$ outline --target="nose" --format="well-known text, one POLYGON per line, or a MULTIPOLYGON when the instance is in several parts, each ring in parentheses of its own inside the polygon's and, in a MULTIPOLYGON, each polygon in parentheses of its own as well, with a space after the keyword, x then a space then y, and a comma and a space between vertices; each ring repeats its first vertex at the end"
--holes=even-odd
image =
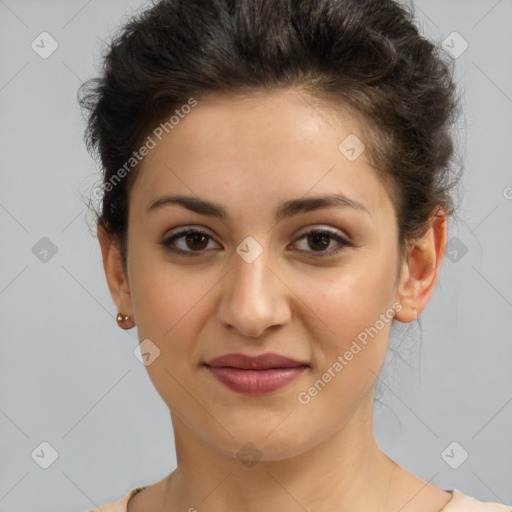
POLYGON ((233 267, 223 281, 222 290, 222 296, 219 314, 222 324, 229 329, 238 331, 239 334, 248 337, 259 337, 267 330, 284 325, 290 321, 291 315, 289 299, 291 293, 284 281, 272 267, 271 258, 266 256, 270 253, 265 249, 254 261, 248 262, 236 252, 233 259, 233 267))

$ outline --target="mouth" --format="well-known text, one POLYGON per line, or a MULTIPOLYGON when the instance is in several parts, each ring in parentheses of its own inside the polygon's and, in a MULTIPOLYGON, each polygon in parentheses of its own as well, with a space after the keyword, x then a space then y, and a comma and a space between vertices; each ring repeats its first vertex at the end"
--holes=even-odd
POLYGON ((255 395, 268 394, 282 389, 296 379, 309 368, 308 364, 274 353, 269 353, 253 356, 238 353, 236 354, 228 354, 211 360, 204 364, 211 374, 222 384, 233 391, 244 394, 255 395))

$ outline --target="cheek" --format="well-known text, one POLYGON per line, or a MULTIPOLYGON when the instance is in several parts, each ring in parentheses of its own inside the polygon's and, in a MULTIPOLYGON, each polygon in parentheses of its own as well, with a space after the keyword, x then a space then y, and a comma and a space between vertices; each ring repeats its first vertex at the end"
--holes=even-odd
POLYGON ((193 266, 184 266, 174 265, 165 259, 160 248, 144 251, 134 249, 131 264, 131 278, 130 287, 136 316, 139 335, 141 339, 153 337, 159 345, 168 345, 174 334, 188 324, 196 309, 200 305, 205 293, 205 282, 198 275, 194 275, 193 266))
POLYGON ((327 291, 317 286, 308 290, 308 304, 312 304, 315 312, 322 321, 314 323, 315 327, 311 328, 313 355, 313 368, 310 377, 300 390, 301 394, 296 396, 299 409, 314 417, 321 417, 326 427, 341 428, 343 419, 348 420, 359 406, 372 388, 380 372, 385 360, 394 311, 390 307, 390 298, 386 287, 390 281, 387 277, 368 272, 357 273, 352 272, 346 278, 340 277, 339 282, 332 282, 327 291))
POLYGON ((305 389, 304 401, 309 399, 317 405, 331 403, 333 415, 346 418, 373 386, 385 360, 394 313, 391 307, 394 301, 394 256, 392 252, 374 246, 366 251, 361 251, 358 258, 338 269, 324 281, 304 283, 299 293, 314 313, 310 325, 314 356, 314 371, 309 380, 311 394, 305 389))
POLYGON ((176 271, 170 271, 170 265, 164 262, 148 265, 141 259, 133 259, 134 278, 131 284, 132 296, 137 322, 138 337, 142 341, 148 339, 156 345, 158 356, 145 368, 153 385, 165 403, 177 411, 186 411, 190 406, 190 396, 184 389, 192 391, 190 377, 196 369, 194 365, 197 359, 194 342, 200 333, 204 318, 208 318, 207 312, 204 308, 208 306, 205 296, 205 280, 190 273, 191 266, 186 270, 175 267, 176 271))
MULTIPOLYGON (((381 314, 385 314, 389 309, 394 299, 394 287, 393 258, 376 252, 372 256, 369 249, 366 254, 335 270, 331 269, 324 279, 296 279, 296 287, 297 293, 312 312, 311 318, 318 319, 315 329, 318 335, 321 329, 322 335, 318 337, 320 342, 341 349, 360 333, 374 325, 379 319, 381 314)), ((379 321, 378 327, 382 331, 382 326, 379 321)))

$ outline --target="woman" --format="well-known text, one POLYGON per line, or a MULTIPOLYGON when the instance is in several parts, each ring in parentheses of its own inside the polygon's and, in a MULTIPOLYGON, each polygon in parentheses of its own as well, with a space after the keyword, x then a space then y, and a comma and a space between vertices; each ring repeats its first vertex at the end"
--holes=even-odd
POLYGON ((276 510, 409 512, 510 511, 497 503, 482 503, 460 491, 439 488, 410 473, 382 452, 375 441, 372 419, 375 383, 383 365, 393 322, 412 323, 426 307, 434 290, 446 247, 448 217, 455 211, 449 192, 458 180, 452 169, 453 146, 450 131, 459 108, 450 68, 414 27, 411 13, 391 0, 187 0, 161 1, 131 20, 109 48, 103 73, 80 100, 90 112, 87 143, 99 151, 104 171, 98 229, 104 267, 121 329, 137 327, 143 361, 153 384, 171 410, 178 468, 155 485, 135 488, 125 497, 100 508, 104 512, 237 511, 276 510))

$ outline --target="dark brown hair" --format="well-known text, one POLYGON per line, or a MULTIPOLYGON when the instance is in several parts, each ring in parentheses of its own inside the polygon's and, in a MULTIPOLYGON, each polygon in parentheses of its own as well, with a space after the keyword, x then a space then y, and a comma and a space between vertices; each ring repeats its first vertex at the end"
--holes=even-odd
MULTIPOLYGON (((440 206, 449 216, 455 212, 450 190, 461 175, 455 172, 452 128, 459 114, 459 104, 453 79, 453 61, 438 45, 419 35, 411 8, 391 0, 163 0, 154 3, 151 8, 134 15, 110 43, 102 62, 101 76, 83 84, 79 92, 80 106, 89 113, 85 138, 88 150, 99 154, 103 171, 102 184, 106 185, 141 146, 148 134, 177 108, 210 93, 228 94, 265 92, 293 87, 314 97, 329 99, 356 114, 362 125, 368 160, 386 185, 396 209, 400 248, 404 256, 405 243, 424 235, 431 217, 440 206)), ((102 187, 102 207, 96 218, 120 245, 126 271, 127 227, 129 196, 139 165, 135 165, 125 178, 111 187, 102 187)))

